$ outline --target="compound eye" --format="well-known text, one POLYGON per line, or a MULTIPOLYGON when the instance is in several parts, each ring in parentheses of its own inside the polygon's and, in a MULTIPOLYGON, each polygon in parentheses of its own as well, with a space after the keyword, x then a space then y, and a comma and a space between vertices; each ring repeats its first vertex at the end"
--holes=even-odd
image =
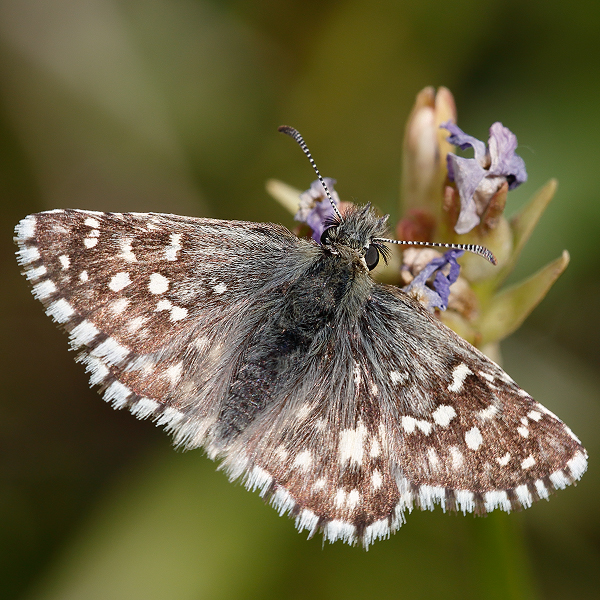
POLYGON ((329 243, 329 236, 331 232, 334 228, 334 226, 330 226, 324 230, 320 238, 320 244, 323 245, 329 243))
POLYGON ((365 254, 365 262, 369 270, 373 270, 377 265, 379 261, 379 251, 375 245, 371 244, 368 248, 365 254))

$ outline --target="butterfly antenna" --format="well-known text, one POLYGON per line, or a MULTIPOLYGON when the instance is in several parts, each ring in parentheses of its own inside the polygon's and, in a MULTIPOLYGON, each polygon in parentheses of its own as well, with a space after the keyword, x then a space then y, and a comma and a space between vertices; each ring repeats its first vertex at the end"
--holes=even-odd
POLYGON ((415 241, 410 241, 394 240, 386 238, 374 238, 372 242, 381 242, 402 245, 413 245, 431 247, 437 247, 449 249, 455 249, 464 250, 486 258, 491 264, 496 265, 497 261, 492 252, 488 249, 480 245, 468 244, 442 243, 415 241))
POLYGON ((324 189, 334 211, 339 219, 342 220, 342 216, 333 199, 323 178, 320 173, 312 156, 302 136, 295 128, 288 126, 278 126, 278 131, 292 137, 299 145, 307 157, 324 189))

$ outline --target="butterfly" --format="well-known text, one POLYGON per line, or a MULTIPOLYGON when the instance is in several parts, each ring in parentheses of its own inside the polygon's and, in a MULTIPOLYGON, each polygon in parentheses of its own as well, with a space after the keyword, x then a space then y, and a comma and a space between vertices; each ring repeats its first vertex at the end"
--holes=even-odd
MULTIPOLYGON (((587 454, 576 435, 551 412, 525 393, 501 368, 460 337, 398 287, 376 283, 369 273, 385 250, 386 222, 369 207, 350 207, 342 215, 332 202, 336 214, 328 222, 319 242, 300 238, 281 225, 146 213, 110 213, 70 209, 53 210, 25 217, 16 227, 17 258, 47 312, 67 333, 93 384, 116 409, 126 408, 139 419, 150 418, 173 435, 175 444, 188 449, 202 447, 234 479, 267 498, 278 511, 292 516, 299 530, 366 547, 396 531, 413 508, 483 514, 498 508, 507 511, 524 508, 581 478, 587 467, 587 454)), ((300 135, 290 127, 281 129, 299 142, 322 180, 300 135)), ((486 249, 467 247, 491 259, 486 249)))

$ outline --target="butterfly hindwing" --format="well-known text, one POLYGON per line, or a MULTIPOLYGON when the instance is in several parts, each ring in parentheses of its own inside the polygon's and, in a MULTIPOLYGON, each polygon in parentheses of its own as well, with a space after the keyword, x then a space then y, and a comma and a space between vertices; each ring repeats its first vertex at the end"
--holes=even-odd
POLYGON ((286 383, 272 399, 273 410, 266 412, 242 434, 224 463, 234 478, 244 473, 247 486, 269 495, 275 507, 296 517, 298 527, 313 533, 320 529, 331 542, 337 539, 368 545, 376 539, 386 537, 402 525, 405 513, 415 508, 433 509, 436 504, 447 510, 484 514, 497 508, 508 511, 529 507, 533 502, 579 479, 586 469, 587 453, 569 428, 515 384, 502 369, 447 328, 416 302, 395 288, 376 285, 354 324, 338 319, 339 328, 331 328, 324 352, 307 354, 305 360, 280 376, 286 383), (335 347, 335 357, 325 349, 335 347))

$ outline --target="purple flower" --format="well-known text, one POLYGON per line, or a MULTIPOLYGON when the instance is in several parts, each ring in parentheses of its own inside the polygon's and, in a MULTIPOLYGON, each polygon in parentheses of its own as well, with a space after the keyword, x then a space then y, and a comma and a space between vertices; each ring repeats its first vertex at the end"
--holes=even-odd
MULTIPOLYGON (((300 195, 300 200, 299 209, 294 218, 297 221, 306 223, 313 231, 312 237, 315 241, 320 242, 321 236, 325 228, 325 223, 329 220, 334 218, 335 214, 330 202, 320 181, 316 180, 311 185, 311 187, 300 195)), ((324 179, 336 205, 339 206, 340 202, 338 194, 334 189, 335 180, 331 178, 325 177, 324 179)))
POLYGON ((516 136, 499 122, 494 123, 490 128, 490 135, 487 149, 483 142, 466 134, 454 123, 448 121, 440 126, 451 133, 447 141, 463 150, 474 148, 474 159, 462 158, 450 152, 447 156, 448 179, 455 182, 461 199, 461 209, 455 228, 456 233, 463 234, 477 226, 491 199, 504 183, 508 181, 508 190, 513 189, 528 179, 523 159, 515 153, 517 142, 516 136))
POLYGON ((464 252, 463 250, 451 249, 445 253, 442 257, 436 258, 430 261, 403 290, 423 303, 428 310, 432 311, 436 308, 443 310, 447 309, 450 290, 450 286, 457 280, 460 270, 460 266, 456 261, 464 252), (428 280, 436 273, 431 288, 427 285, 428 280), (449 264, 449 270, 447 275, 441 270, 449 264))

